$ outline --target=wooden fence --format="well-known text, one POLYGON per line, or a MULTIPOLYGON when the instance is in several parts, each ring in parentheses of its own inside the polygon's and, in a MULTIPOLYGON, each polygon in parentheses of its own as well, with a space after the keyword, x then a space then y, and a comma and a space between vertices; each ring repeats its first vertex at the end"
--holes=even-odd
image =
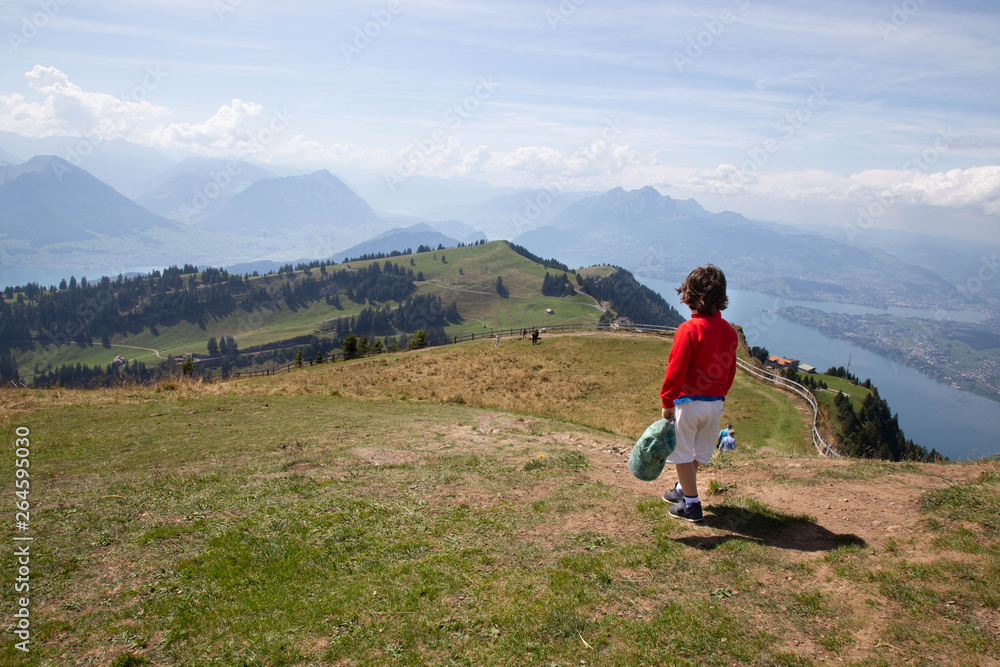
MULTIPOLYGON (((440 346, 480 340, 494 340, 498 334, 503 338, 521 337, 521 327, 504 329, 484 329, 483 331, 426 340, 423 348, 440 346)), ((555 325, 538 328, 540 334, 567 333, 588 330, 606 330, 625 329, 637 331, 668 332, 676 328, 653 325, 634 325, 627 327, 619 327, 603 323, 595 324, 567 324, 555 325)), ((246 371, 231 371, 226 378, 256 377, 268 376, 287 372, 301 365, 293 362, 271 368, 246 371)), ((323 356, 324 363, 347 360, 342 351, 323 356)), ((370 351, 364 356, 410 351, 405 347, 393 351, 383 348, 379 352, 370 351)), ((222 379, 220 375, 204 374, 202 378, 207 381, 222 379)), ((301 366, 315 365, 315 359, 303 359, 301 366)), ((528 327, 527 331, 529 338, 535 327, 528 327)))

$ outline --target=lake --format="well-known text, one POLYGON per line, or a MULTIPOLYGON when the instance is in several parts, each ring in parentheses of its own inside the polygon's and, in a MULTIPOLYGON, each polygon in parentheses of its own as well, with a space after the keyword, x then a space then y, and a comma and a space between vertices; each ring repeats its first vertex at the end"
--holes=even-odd
MULTIPOLYGON (((928 449, 932 448, 954 460, 978 458, 1000 452, 1000 404, 941 383, 896 362, 853 344, 829 337, 813 329, 797 324, 777 315, 775 311, 786 306, 803 306, 835 313, 865 314, 870 313, 932 318, 942 314, 936 311, 902 308, 885 310, 861 305, 794 300, 760 293, 729 289, 730 306, 723 314, 728 321, 743 326, 749 345, 766 347, 771 354, 800 360, 822 372, 832 366, 850 366, 850 371, 861 379, 870 378, 893 412, 898 413, 899 423, 906 437, 928 449)), ((643 278, 642 282, 659 293, 685 317, 690 317, 690 309, 680 304, 674 288, 681 282, 643 278)), ((965 322, 980 321, 980 314, 967 311, 948 311, 945 318, 965 322)))
POLYGON ((87 278, 89 282, 98 282, 103 275, 115 280, 119 274, 141 273, 146 275, 154 270, 163 270, 163 266, 157 267, 133 267, 102 271, 94 270, 26 269, 9 269, 0 267, 0 291, 8 286, 14 287, 32 283, 36 283, 43 287, 56 286, 64 279, 68 282, 71 276, 75 276, 78 281, 83 277, 87 278))

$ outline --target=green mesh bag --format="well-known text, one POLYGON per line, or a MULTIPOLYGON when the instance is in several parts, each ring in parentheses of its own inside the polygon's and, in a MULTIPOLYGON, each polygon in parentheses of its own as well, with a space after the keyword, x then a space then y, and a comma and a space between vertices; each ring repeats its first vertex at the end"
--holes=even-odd
POLYGON ((635 444, 629 459, 629 468, 633 476, 644 481, 651 481, 656 479, 662 471, 666 460, 673 452, 676 446, 676 440, 674 422, 666 419, 660 419, 649 426, 635 444))

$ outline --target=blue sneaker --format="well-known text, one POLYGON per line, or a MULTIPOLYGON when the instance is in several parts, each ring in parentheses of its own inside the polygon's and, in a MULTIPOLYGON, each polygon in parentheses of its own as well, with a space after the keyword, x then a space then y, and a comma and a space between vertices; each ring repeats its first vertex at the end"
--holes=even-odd
POLYGON ((675 486, 662 494, 662 500, 670 504, 681 502, 683 502, 684 497, 679 482, 675 484, 675 486))
POLYGON ((675 518, 686 520, 693 523, 697 523, 703 521, 703 513, 701 503, 695 503, 687 505, 682 501, 670 506, 668 513, 675 518))

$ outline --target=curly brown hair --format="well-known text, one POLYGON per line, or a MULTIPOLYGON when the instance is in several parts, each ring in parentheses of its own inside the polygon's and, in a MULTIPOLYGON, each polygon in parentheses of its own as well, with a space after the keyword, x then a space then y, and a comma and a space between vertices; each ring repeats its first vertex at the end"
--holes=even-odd
POLYGON ((691 271, 681 286, 676 289, 681 301, 694 311, 706 315, 726 309, 728 305, 727 286, 725 275, 722 270, 712 264, 708 264, 691 271))

